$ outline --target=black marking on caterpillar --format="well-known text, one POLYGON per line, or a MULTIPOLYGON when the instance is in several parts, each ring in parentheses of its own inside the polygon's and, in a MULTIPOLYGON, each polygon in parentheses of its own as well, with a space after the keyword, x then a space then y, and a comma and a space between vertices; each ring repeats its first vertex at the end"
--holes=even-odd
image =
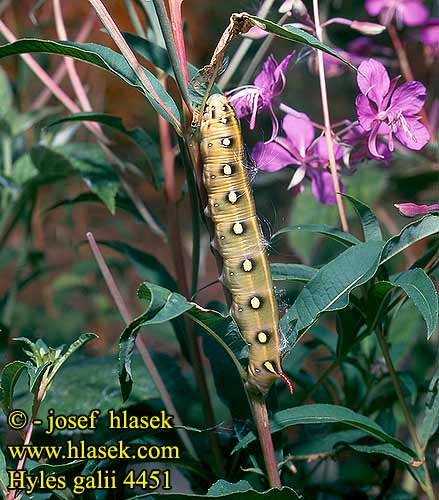
POLYGON ((280 352, 282 341, 278 326, 279 315, 274 293, 271 274, 266 254, 267 243, 264 239, 256 213, 249 179, 256 170, 245 157, 239 121, 235 112, 226 97, 220 94, 213 94, 208 100, 204 109, 200 129, 200 146, 203 163, 203 178, 209 201, 209 213, 215 229, 215 248, 223 259, 222 281, 232 295, 232 303, 230 313, 235 320, 249 348, 248 376, 247 385, 250 390, 265 396, 276 378, 281 378, 292 392, 291 382, 283 372, 281 366, 280 352))

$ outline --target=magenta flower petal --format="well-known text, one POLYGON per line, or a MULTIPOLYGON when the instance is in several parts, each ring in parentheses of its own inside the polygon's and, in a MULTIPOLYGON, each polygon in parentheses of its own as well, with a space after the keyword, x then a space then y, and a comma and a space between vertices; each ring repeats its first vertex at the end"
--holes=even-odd
POLYGON ((408 217, 415 217, 421 215, 425 215, 432 211, 439 211, 439 204, 427 205, 418 205, 414 203, 402 203, 400 204, 396 204, 394 205, 399 211, 401 215, 408 217))
MULTIPOLYGON (((395 134, 399 141, 407 147, 413 150, 419 150, 423 148, 428 142, 430 138, 430 135, 426 127, 420 122, 416 119, 407 117, 404 121, 405 122, 402 126, 397 128, 397 130, 395 134)), ((405 117, 401 117, 401 121, 402 119, 405 117)))
MULTIPOLYGON (((326 137, 323 134, 318 140, 316 144, 316 150, 319 160, 319 164, 322 166, 326 166, 329 162, 329 157, 327 141, 326 137)), ((343 149, 337 141, 333 140, 333 147, 335 159, 337 162, 343 158, 343 149)))
POLYGON ((428 20, 429 14, 427 8, 421 3, 417 0, 403 0, 404 7, 400 12, 400 19, 405 25, 410 26, 418 26, 424 24, 428 20))
POLYGON ((366 96, 378 105, 378 108, 380 108, 385 95, 389 92, 390 80, 387 72, 383 64, 373 59, 369 59, 362 62, 358 69, 357 80, 360 90, 364 96, 366 96))
POLYGON ((366 0, 366 2, 365 6, 366 10, 370 16, 378 16, 381 11, 387 6, 388 2, 388 0, 366 0))
POLYGON ((357 96, 355 104, 357 112, 358 119, 360 123, 364 130, 369 131, 372 129, 373 125, 376 120, 377 111, 373 108, 370 100, 364 95, 361 94, 357 96))
MULTIPOLYGON (((336 197, 333 185, 331 173, 324 171, 322 172, 313 170, 310 172, 311 180, 311 186, 312 192, 315 198, 320 202, 328 205, 332 205, 336 204, 336 197)), ((344 187, 340 182, 340 187, 343 193, 344 191, 344 187)))
POLYGON ((282 127, 287 137, 289 142, 297 151, 301 158, 305 158, 306 154, 306 151, 314 140, 315 133, 314 128, 308 116, 304 113, 297 112, 294 116, 289 114, 285 116, 282 123, 282 127))
POLYGON ((391 107, 400 109, 407 115, 413 115, 420 112, 425 102, 426 96, 426 88, 421 82, 415 81, 410 81, 403 84, 395 90, 390 101, 391 107))
POLYGON ((297 163, 293 156, 283 147, 273 142, 269 143, 259 142, 254 146, 251 155, 254 161, 259 169, 268 172, 274 172, 286 167, 297 163))

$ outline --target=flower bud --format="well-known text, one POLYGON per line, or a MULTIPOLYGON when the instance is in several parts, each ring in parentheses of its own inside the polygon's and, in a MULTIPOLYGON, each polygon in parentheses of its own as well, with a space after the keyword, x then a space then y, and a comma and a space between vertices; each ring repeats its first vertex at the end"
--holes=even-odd
POLYGON ((380 24, 376 23, 357 21, 354 20, 350 25, 351 28, 362 33, 362 34, 374 36, 382 33, 386 28, 386 27, 380 24))

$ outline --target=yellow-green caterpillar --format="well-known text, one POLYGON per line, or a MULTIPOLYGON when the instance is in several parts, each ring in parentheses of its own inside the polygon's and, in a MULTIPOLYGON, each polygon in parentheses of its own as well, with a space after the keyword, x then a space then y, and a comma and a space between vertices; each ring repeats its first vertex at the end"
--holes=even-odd
POLYGON ((203 111, 200 129, 201 138, 200 146, 203 163, 203 180, 208 196, 207 212, 214 224, 215 234, 213 244, 223 260, 223 270, 220 279, 231 294, 232 300, 230 313, 237 323, 249 349, 248 378, 247 384, 250 390, 266 395, 271 385, 277 377, 285 381, 292 393, 292 384, 282 370, 279 349, 280 339, 278 321, 278 309, 274 294, 270 269, 265 250, 265 246, 256 212, 252 193, 244 164, 244 155, 240 124, 235 112, 226 97, 220 94, 213 94, 209 98, 203 111))

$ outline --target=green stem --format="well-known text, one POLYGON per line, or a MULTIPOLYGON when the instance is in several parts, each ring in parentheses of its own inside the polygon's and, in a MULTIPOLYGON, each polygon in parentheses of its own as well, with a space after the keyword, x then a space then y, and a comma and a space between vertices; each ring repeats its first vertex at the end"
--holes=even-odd
POLYGON ((375 330, 379 344, 386 362, 387 367, 391 378, 406 421, 408 431, 410 435, 417 454, 422 463, 423 469, 424 469, 426 482, 424 490, 429 500, 436 500, 426 458, 421 446, 418 438, 414 421, 404 398, 403 392, 397 373, 393 364, 386 340, 381 326, 377 326, 375 330))
POLYGON ((271 434, 270 430, 268 414, 266 404, 264 399, 252 393, 249 393, 249 397, 252 405, 254 417, 257 428, 260 443, 270 488, 281 488, 282 486, 277 465, 277 462, 271 434))
POLYGON ((162 32, 164 38, 170 61, 180 93, 189 110, 192 109, 190 97, 188 91, 187 83, 182 68, 182 63, 179 58, 178 53, 173 34, 171 24, 169 20, 163 0, 153 0, 153 2, 159 21, 162 32))
POLYGON ((125 5, 132 24, 134 28, 137 35, 146 38, 147 36, 138 15, 132 2, 132 0, 124 0, 125 5))
MULTIPOLYGON (((3 167, 3 174, 5 178, 10 178, 12 173, 12 138, 5 134, 2 137, 2 145, 3 167)), ((8 205, 9 198, 10 192, 5 186, 2 193, 2 210, 5 210, 8 205)))
POLYGON ((200 219, 199 215, 200 211, 200 206, 198 196, 197 188, 194 176, 194 170, 191 163, 190 156, 185 143, 181 138, 178 138, 182 161, 185 171, 190 199, 192 218, 192 266, 191 289, 191 297, 198 291, 198 282, 200 259, 200 219))

